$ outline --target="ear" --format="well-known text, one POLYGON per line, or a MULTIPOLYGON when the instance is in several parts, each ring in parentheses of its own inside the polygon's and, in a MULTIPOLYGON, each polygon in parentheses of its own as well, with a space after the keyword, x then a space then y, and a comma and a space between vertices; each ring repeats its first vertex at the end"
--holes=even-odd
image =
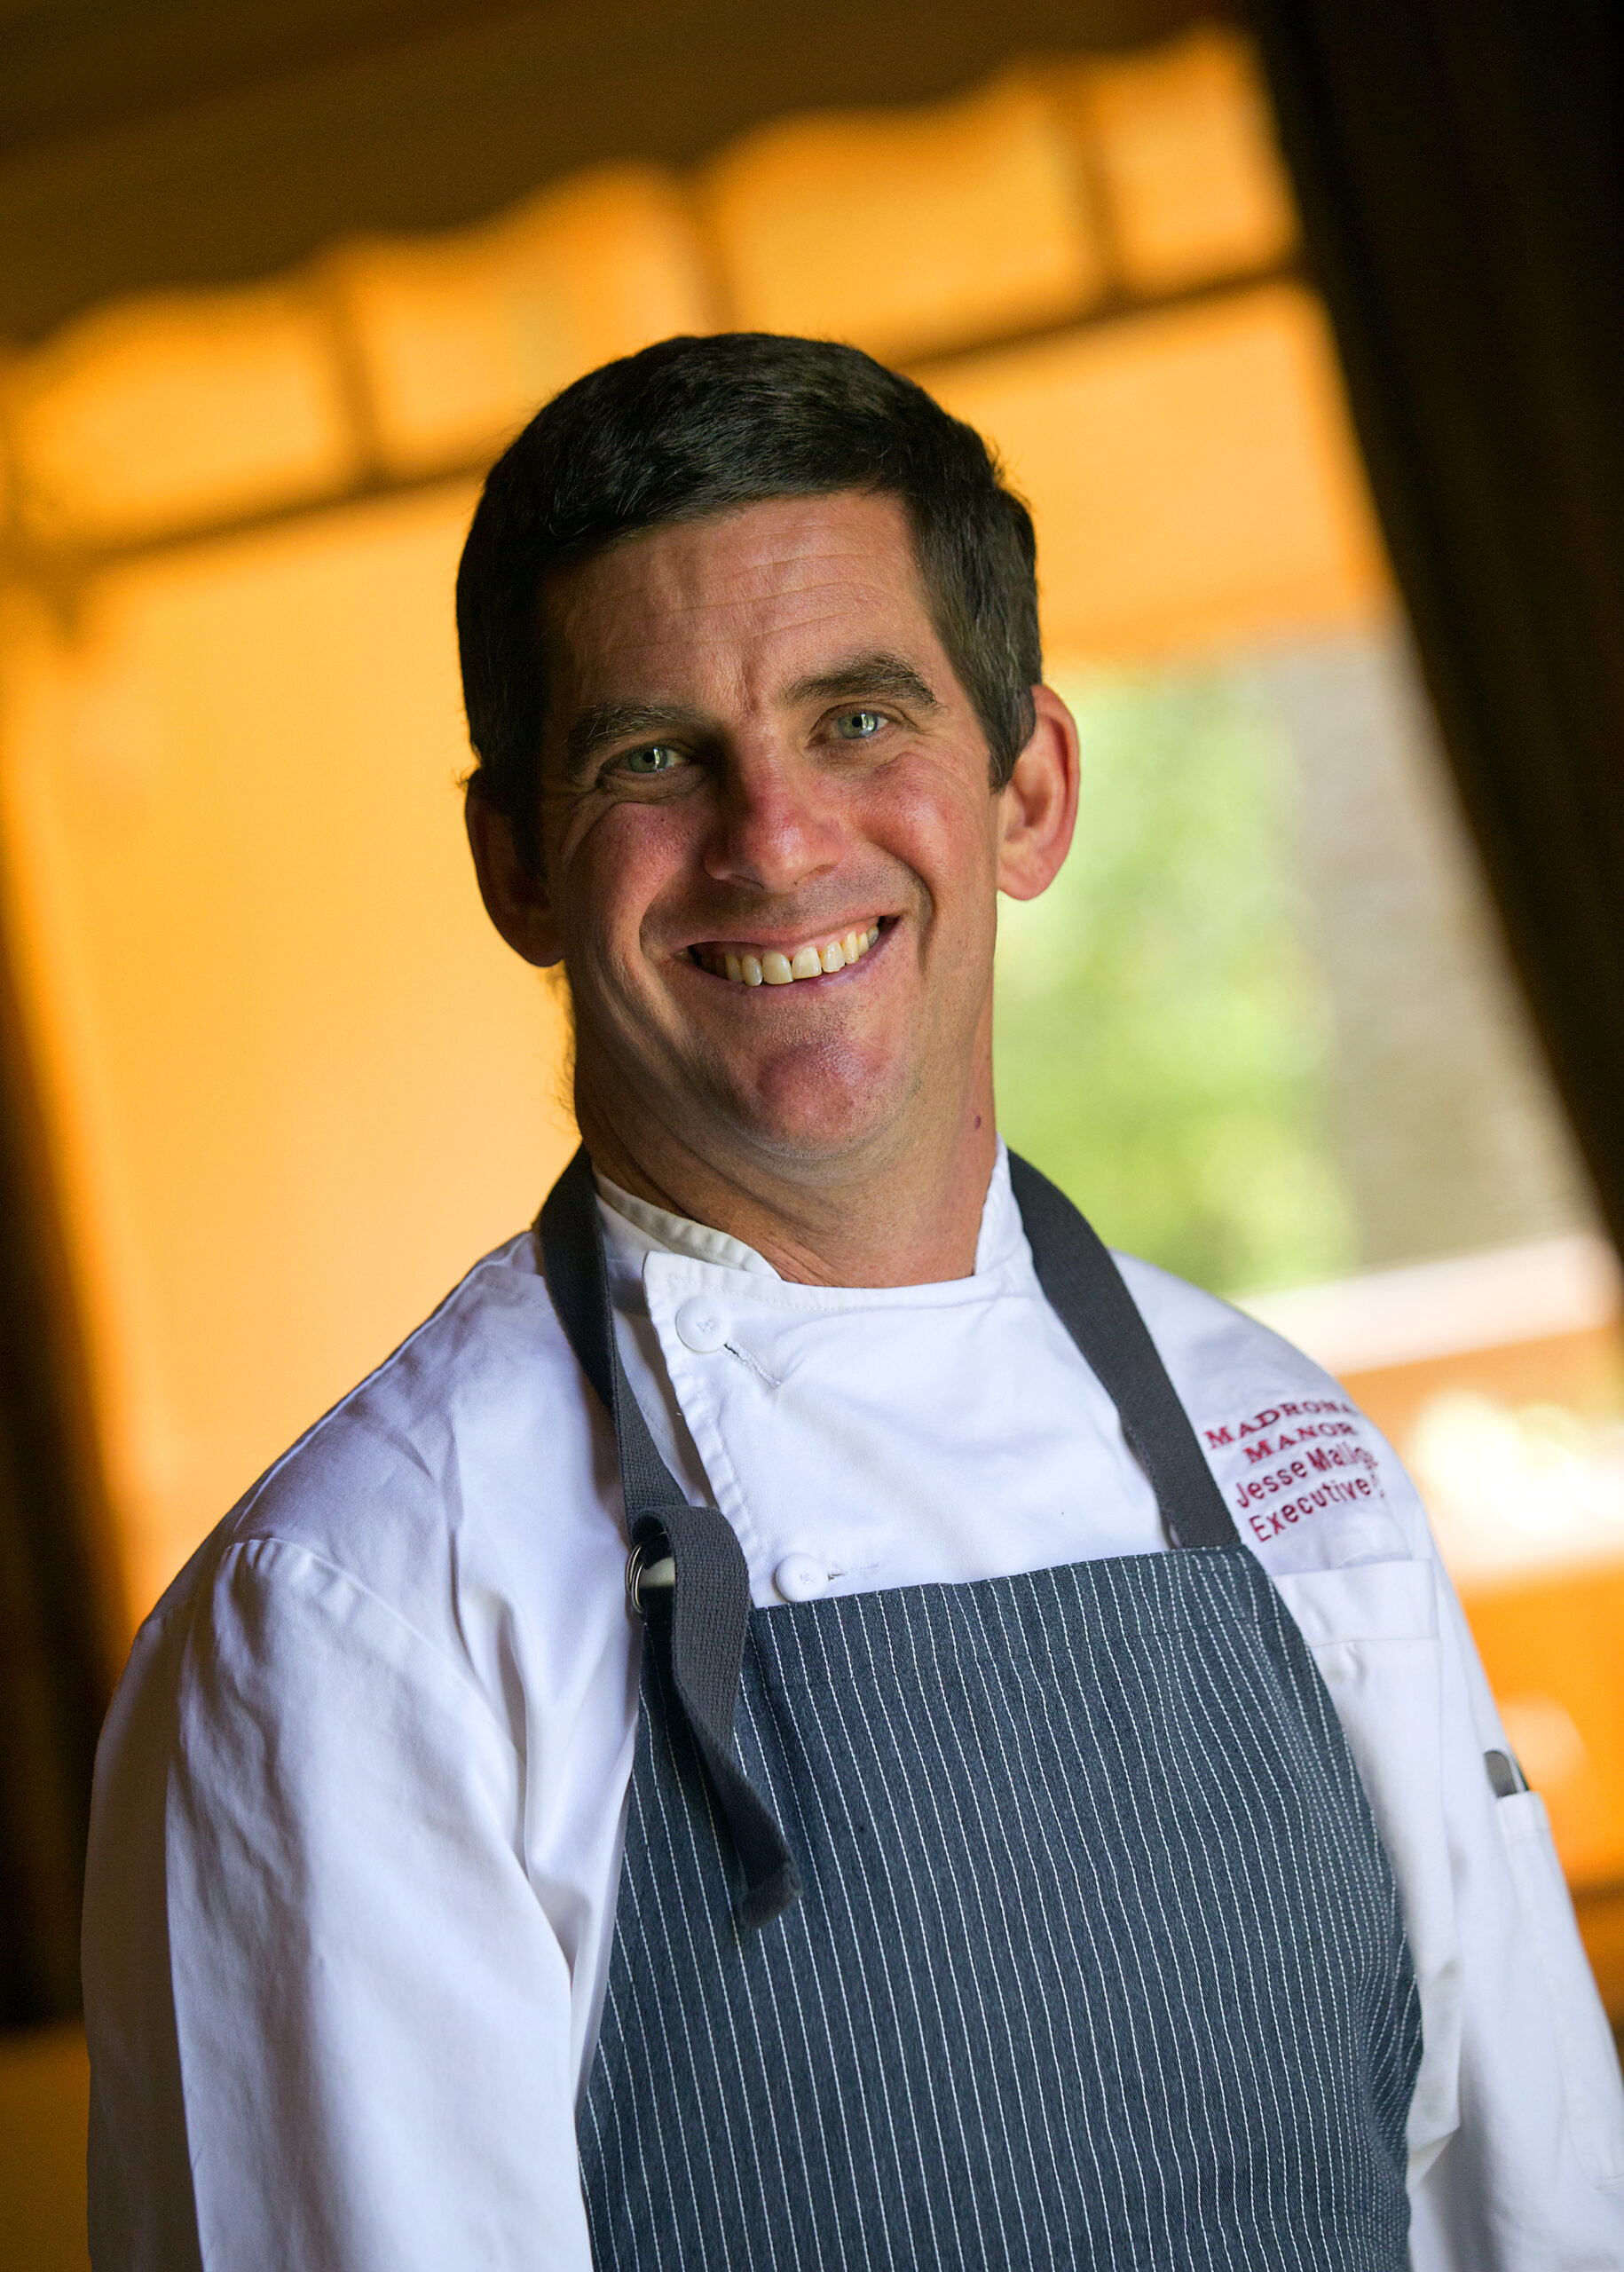
POLYGON ((1068 707, 1053 690, 1041 684, 1032 690, 1037 718, 1033 734, 1018 757, 1010 781, 999 794, 999 843, 997 881, 998 888, 1015 900, 1035 899, 1052 883, 1069 848, 1076 817, 1079 761, 1077 729, 1068 707))
POLYGON ((465 796, 465 822, 481 895, 488 916, 506 943, 526 961, 539 967, 549 967, 562 960, 563 951, 549 896, 541 875, 521 857, 510 822, 494 809, 475 783, 469 785, 465 796))

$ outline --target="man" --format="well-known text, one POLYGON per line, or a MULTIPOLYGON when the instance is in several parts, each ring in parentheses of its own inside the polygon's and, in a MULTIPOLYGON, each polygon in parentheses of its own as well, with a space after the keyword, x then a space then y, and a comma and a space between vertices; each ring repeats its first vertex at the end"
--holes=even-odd
POLYGON ((102 2268, 1055 2267, 1586 2268, 1624 2263, 1624 2102, 1537 1798, 1524 1788, 1408 1481, 1333 1380, 1221 1302, 1102 1249, 1059 1195, 997 1145, 989 1064, 996 893, 1037 895, 1064 858, 1076 812, 1076 732, 1040 674, 1031 525, 973 433, 853 350, 751 336, 671 341, 583 379, 547 407, 492 472, 464 553, 458 609, 472 743, 468 824, 487 909, 518 953, 569 974, 582 1152, 541 1213, 260 1482, 175 1584, 139 1637, 103 1744, 87 1900, 94 2257, 102 2268))

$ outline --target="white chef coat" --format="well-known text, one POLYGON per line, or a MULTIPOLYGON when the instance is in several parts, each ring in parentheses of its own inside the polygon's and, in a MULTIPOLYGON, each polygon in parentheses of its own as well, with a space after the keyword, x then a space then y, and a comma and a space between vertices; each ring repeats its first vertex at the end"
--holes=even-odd
MULTIPOLYGON (((607 1969, 636 1713, 639 1629, 625 1609, 616 1448, 556 1322, 528 1232, 479 1263, 429 1321, 270 1471, 199 1551, 140 1631, 102 1740, 88 1875, 83 1968, 92 2061, 91 2236, 98 2265, 123 2271, 416 2272, 483 2265, 588 2272, 573 2131, 607 1969)), ((1416 2272, 1595 2272, 1624 2267, 1624 2093, 1536 1795, 1495 1800, 1483 1757, 1507 1742, 1416 1495, 1391 1450, 1331 1378, 1256 1321, 1144 1263, 1121 1264, 1243 1535, 1297 1615, 1336 1703, 1397 1874, 1422 1997, 1424 2053, 1409 2124, 1416 2272)), ((1108 1400, 1042 1295, 1000 1153, 970 1277, 943 1284, 854 1291, 790 1283, 740 1243, 610 1189, 603 1209, 622 1355, 657 1441, 690 1494, 721 1507, 741 1538, 755 1601, 998 1574, 1164 1545, 1154 1500, 1108 1400)))

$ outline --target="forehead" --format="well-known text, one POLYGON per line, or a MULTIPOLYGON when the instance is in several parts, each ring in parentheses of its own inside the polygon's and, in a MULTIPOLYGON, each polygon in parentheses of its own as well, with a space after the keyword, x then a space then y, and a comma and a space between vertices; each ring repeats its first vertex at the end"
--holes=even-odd
POLYGON ((762 696, 834 655, 880 646, 928 661, 941 657, 920 581, 905 510, 897 499, 845 493, 820 498, 777 500, 642 533, 549 578, 543 597, 543 620, 554 694, 560 709, 612 692, 719 697, 748 690, 762 696))

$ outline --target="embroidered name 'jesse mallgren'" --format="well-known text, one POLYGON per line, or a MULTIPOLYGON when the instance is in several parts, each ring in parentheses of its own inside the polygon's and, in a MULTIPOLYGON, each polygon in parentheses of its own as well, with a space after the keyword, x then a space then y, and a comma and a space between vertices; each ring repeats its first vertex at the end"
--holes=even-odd
POLYGON ((1328 1507, 1381 1496, 1376 1457, 1360 1439, 1358 1408, 1344 1400, 1313 1399, 1268 1407, 1234 1424, 1204 1428, 1202 1432, 1209 1451, 1222 1454, 1233 1448, 1244 1456, 1245 1469, 1228 1484, 1233 1504, 1260 1542, 1328 1507))

